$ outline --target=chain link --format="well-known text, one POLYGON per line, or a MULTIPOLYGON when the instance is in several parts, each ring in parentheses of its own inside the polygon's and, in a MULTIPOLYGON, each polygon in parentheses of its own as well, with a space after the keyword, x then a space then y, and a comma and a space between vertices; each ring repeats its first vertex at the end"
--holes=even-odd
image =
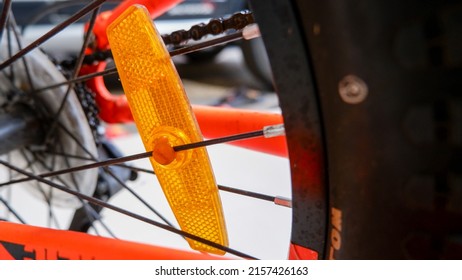
POLYGON ((188 31, 184 30, 179 30, 166 35, 162 36, 165 44, 168 45, 178 46, 186 43, 191 39, 196 41, 201 39, 208 35, 217 35, 222 34, 229 30, 240 30, 250 24, 254 23, 253 15, 249 10, 245 10, 234 14, 230 17, 225 19, 221 18, 215 19, 211 19, 208 24, 203 24, 203 23, 192 26, 188 31))
POLYGON ((93 135, 95 142, 98 147, 101 142, 101 135, 99 134, 100 120, 98 115, 99 113, 99 108, 96 102, 95 97, 95 93, 90 90, 84 83, 77 83, 74 85, 74 89, 79 100, 83 110, 85 113, 88 123, 93 135))
MULTIPOLYGON (((212 19, 206 24, 203 23, 194 25, 188 30, 178 30, 162 36, 165 45, 170 46, 177 47, 185 44, 191 40, 197 41, 209 35, 219 35, 231 30, 235 30, 238 31, 255 22, 252 12, 245 10, 236 13, 229 17, 224 19, 222 18, 212 19)), ((83 61, 84 64, 90 64, 112 58, 112 54, 110 50, 103 51, 96 51, 90 55, 86 55, 83 61)), ((62 63, 67 65, 72 64, 72 61, 63 61, 62 63)))

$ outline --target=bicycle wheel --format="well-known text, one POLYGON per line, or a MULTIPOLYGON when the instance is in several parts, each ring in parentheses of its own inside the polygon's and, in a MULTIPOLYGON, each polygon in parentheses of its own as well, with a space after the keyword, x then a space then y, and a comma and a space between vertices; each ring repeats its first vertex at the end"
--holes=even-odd
MULTIPOLYGON (((2 103, 5 108, 18 106, 24 104, 29 105, 30 113, 21 107, 18 111, 25 111, 28 118, 20 115, 16 119, 33 122, 37 127, 38 140, 10 141, 14 143, 9 147, 5 147, 5 152, 16 150, 30 153, 30 162, 20 165, 16 162, 17 157, 9 154, 2 156, 2 163, 9 164, 4 170, 4 181, 2 185, 2 202, 4 210, 2 218, 20 221, 28 222, 27 215, 32 213, 16 211, 14 204, 15 200, 23 200, 27 193, 21 192, 15 195, 9 194, 23 188, 18 183, 30 174, 52 173, 62 169, 70 169, 94 161, 96 157, 95 147, 98 147, 98 153, 102 150, 110 150, 103 153, 114 157, 114 151, 109 148, 104 139, 98 139, 93 125, 88 115, 92 112, 85 105, 87 96, 80 100, 75 96, 80 94, 79 85, 61 87, 62 95, 66 101, 58 100, 56 108, 49 109, 42 103, 36 102, 33 98, 35 92, 44 92, 48 94, 46 99, 53 100, 56 94, 43 88, 62 82, 76 75, 75 68, 65 69, 66 78, 61 71, 64 66, 56 67, 47 59, 46 63, 33 63, 29 61, 36 56, 46 57, 40 50, 34 50, 8 65, 3 65, 6 80, 15 82, 4 92, 5 98, 2 103), (22 86, 24 98, 19 100, 18 85, 27 85, 28 80, 41 80, 45 74, 27 73, 26 69, 35 66, 44 72, 52 72, 53 78, 48 81, 28 87, 22 86), (73 108, 78 111, 78 115, 72 117, 70 122, 63 124, 58 115, 67 115, 68 108, 73 108), (66 148, 69 144, 65 142, 58 136, 53 136, 54 130, 66 136, 67 141, 72 142, 76 149, 71 151, 66 148), (85 133, 68 131, 75 123, 82 125, 85 133), (54 141, 43 142, 40 135, 46 135, 54 141), (62 159, 66 165, 51 165, 58 159, 62 159), (35 163, 45 166, 46 170, 39 170, 31 163, 35 163), (8 185, 12 185, 14 180, 16 187, 4 188, 8 185), (103 142, 103 146, 98 146, 97 140, 103 142), (14 98, 7 99, 10 92, 14 98), (19 76, 19 72, 27 74, 19 76), (17 169, 11 170, 10 165, 17 169), (15 197, 9 200, 11 195, 15 197)), ((43 183, 32 180, 32 185, 47 188, 37 194, 43 201, 37 200, 37 204, 45 204, 47 210, 34 212, 41 216, 41 220, 38 224, 51 227, 66 228, 68 222, 60 223, 60 215, 64 214, 73 219, 70 228, 74 230, 85 230, 89 228, 92 233, 100 234, 108 228, 99 211, 99 207, 92 207, 81 198, 74 198, 73 208, 69 210, 61 209, 54 206, 67 206, 66 201, 62 201, 57 198, 57 191, 43 183)), ((89 183, 92 187, 86 194, 97 197, 109 197, 118 191, 106 185, 110 184, 121 185, 116 188, 127 188, 125 184, 126 179, 122 179, 112 169, 93 169, 91 175, 84 175, 92 178, 93 182, 89 183), (98 170, 98 174, 93 173, 98 170)), ((19 45, 15 50, 13 39, 20 41, 20 35, 14 33, 14 23, 10 22, 5 28, 3 41, 6 45, 4 56, 4 61, 11 60, 12 55, 22 51, 19 45)), ((78 190, 81 180, 70 175, 70 182, 64 182, 58 174, 52 181, 66 186, 70 189, 78 190)), ((19 125, 10 138, 15 140, 23 135, 24 126, 19 125)), ((6 109, 1 113, 9 120, 13 114, 6 109)), ((146 205, 149 211, 156 213, 155 206, 146 205)), ((109 230, 102 235, 112 235, 112 230, 109 230)), ((38 209, 38 205, 29 206, 38 209)), ((271 196, 260 195, 266 198, 271 196)), ((143 199, 142 204, 147 204, 143 199)), ((289 228, 288 224, 283 228, 289 228)), ((28 127, 33 126, 26 123, 28 127)))
POLYGON ((395 258, 461 258, 461 241, 460 166, 459 156, 461 123, 460 112, 461 61, 457 50, 461 45, 461 1, 438 2, 398 1, 386 2, 355 1, 341 3, 330 1, 296 1, 297 19, 306 28, 301 32, 308 52, 312 71, 312 89, 319 98, 327 166, 329 215, 324 256, 330 258, 388 259, 395 258))
MULTIPOLYGON (((408 5, 400 2, 393 6, 359 1, 353 6, 340 6, 329 2, 315 3, 304 1, 265 1, 255 0, 251 4, 262 33, 269 56, 283 114, 289 152, 292 187, 292 257, 304 257, 316 252, 319 258, 444 258, 460 256, 460 185, 457 155, 460 127, 457 90, 460 86, 460 58, 456 53, 460 23, 456 20, 461 11, 459 3, 427 5, 408 5)), ((24 146, 30 147, 31 142, 24 141, 24 146)), ((81 115, 78 122, 85 120, 81 115)))

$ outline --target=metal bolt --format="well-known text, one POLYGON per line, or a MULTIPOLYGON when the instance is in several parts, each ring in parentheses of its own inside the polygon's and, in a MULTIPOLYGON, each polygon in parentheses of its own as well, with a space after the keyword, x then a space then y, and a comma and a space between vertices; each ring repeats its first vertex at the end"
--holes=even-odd
POLYGON ((357 104, 363 102, 366 98, 368 94, 368 89, 367 85, 363 80, 358 77, 354 75, 347 75, 340 81, 338 87, 340 96, 345 103, 352 104, 357 104))

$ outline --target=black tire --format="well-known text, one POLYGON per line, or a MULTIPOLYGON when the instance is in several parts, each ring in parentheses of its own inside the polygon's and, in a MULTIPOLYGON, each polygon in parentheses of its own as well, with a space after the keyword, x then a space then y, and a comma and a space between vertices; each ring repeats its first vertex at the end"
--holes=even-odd
POLYGON ((294 208, 294 228, 291 242, 316 250, 321 258, 356 259, 433 259, 462 258, 462 97, 461 93, 462 83, 462 1, 342 1, 271 1, 255 0, 254 8, 271 61, 286 125, 293 180, 294 208), (316 176, 312 174, 317 167, 321 167, 316 176), (312 168, 302 175, 304 168, 312 168), (311 178, 311 183, 300 178, 311 178))

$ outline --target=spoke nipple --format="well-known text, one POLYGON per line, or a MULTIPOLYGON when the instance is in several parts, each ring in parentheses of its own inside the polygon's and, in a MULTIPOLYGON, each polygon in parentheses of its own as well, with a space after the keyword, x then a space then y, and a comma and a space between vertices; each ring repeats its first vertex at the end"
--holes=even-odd
POLYGON ((283 124, 277 124, 279 125, 275 125, 265 126, 263 129, 263 133, 265 138, 270 138, 274 137, 281 136, 285 135, 285 131, 284 126, 283 124))
POLYGON ((282 197, 275 197, 274 203, 277 205, 284 206, 290 208, 292 208, 292 201, 290 199, 282 197))
POLYGON ((168 165, 173 162, 176 158, 176 153, 173 148, 167 136, 163 136, 159 138, 154 142, 154 148, 152 154, 153 157, 156 162, 162 165, 168 165))
POLYGON ((260 37, 261 36, 260 31, 258 25, 254 23, 254 24, 247 25, 242 31, 242 35, 245 40, 249 40, 260 37))

